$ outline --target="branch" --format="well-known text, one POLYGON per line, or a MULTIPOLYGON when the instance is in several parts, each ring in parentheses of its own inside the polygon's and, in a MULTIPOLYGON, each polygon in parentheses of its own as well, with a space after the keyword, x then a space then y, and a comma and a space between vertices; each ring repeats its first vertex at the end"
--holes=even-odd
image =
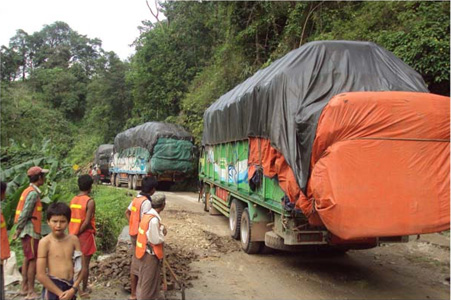
POLYGON ((158 2, 159 1, 155 0, 155 3, 156 15, 150 6, 148 2, 148 0, 146 0, 146 4, 150 11, 152 15, 157 21, 158 24, 163 28, 161 23, 158 17, 159 15, 158 2))
POLYGON ((324 1, 321 2, 312 9, 309 12, 304 23, 303 29, 302 30, 301 37, 299 45, 299 48, 302 44, 303 40, 306 26, 311 14, 312 14, 313 11, 321 5, 322 5, 324 1))

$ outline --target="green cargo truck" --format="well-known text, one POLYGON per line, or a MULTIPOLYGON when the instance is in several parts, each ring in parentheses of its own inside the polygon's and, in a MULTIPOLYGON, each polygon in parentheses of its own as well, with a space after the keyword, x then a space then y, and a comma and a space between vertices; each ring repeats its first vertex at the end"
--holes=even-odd
POLYGON ((161 122, 148 122, 138 126, 128 129, 120 133, 115 137, 110 171, 112 184, 119 187, 122 183, 127 183, 129 189, 140 189, 143 178, 147 176, 154 176, 158 182, 158 188, 168 190, 172 184, 184 180, 195 168, 195 149, 192 136, 184 129, 178 125, 161 122))
POLYGON ((199 165, 200 195, 208 212, 228 216, 231 236, 241 241, 242 249, 249 254, 260 252, 266 246, 283 250, 295 250, 305 248, 346 250, 372 248, 383 242, 406 242, 409 235, 449 230, 449 169, 449 98, 429 94, 422 77, 388 51, 372 43, 340 41, 319 41, 307 44, 289 53, 222 96, 207 109, 204 115, 204 128, 199 165), (426 168, 431 157, 440 157, 448 161, 438 166, 439 170, 431 171, 426 168), (442 136, 429 136, 423 132, 441 132, 442 136), (422 101, 430 108, 421 113, 422 101), (440 187, 437 182, 448 182, 440 187), (399 135, 391 138, 392 131, 399 135))

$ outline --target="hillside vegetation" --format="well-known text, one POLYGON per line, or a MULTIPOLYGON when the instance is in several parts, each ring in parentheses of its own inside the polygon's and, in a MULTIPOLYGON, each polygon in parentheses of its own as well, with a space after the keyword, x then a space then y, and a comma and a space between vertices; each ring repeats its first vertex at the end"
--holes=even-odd
POLYGON ((46 154, 70 164, 86 165, 92 159, 94 151, 99 144, 112 142, 117 133, 127 128, 149 121, 166 121, 180 124, 193 133, 199 145, 202 133, 202 118, 204 110, 221 95, 257 71, 301 45, 314 40, 337 39, 372 41, 393 52, 422 75, 432 92, 449 96, 449 46, 450 2, 440 2, 198 2, 170 1, 162 4, 166 20, 156 23, 143 22, 140 35, 135 40, 136 54, 126 61, 121 61, 114 52, 104 52, 100 40, 90 38, 76 31, 62 21, 44 26, 40 32, 28 33, 20 29, 1 50, 1 165, 3 170, 39 155, 30 149, 45 149, 46 154))

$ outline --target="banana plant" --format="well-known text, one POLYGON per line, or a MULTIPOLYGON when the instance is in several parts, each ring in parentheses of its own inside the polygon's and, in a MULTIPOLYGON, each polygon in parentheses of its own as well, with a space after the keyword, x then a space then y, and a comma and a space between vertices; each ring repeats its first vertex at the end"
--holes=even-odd
POLYGON ((5 170, 0 169, 0 176, 1 180, 8 183, 6 201, 2 205, 2 211, 6 221, 8 228, 14 231, 13 224, 16 207, 22 192, 29 186, 29 180, 26 173, 29 168, 36 165, 49 169, 49 172, 46 177, 46 181, 44 185, 40 187, 42 192, 41 197, 41 202, 43 203, 44 209, 51 203, 59 200, 58 187, 58 181, 71 175, 71 169, 70 164, 62 163, 55 159, 50 157, 41 157, 24 162, 5 170))

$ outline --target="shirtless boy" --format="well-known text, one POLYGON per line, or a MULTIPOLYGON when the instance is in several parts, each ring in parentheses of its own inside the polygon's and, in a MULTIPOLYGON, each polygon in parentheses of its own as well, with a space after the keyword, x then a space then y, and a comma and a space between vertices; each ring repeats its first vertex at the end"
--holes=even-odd
MULTIPOLYGON (((67 234, 65 231, 69 223, 71 216, 71 211, 68 205, 64 203, 58 202, 50 205, 47 211, 47 222, 52 232, 40 241, 38 250, 37 267, 37 278, 44 286, 42 297, 46 300, 63 300, 76 299, 76 294, 81 281, 83 276, 79 276, 73 283, 74 273, 74 267, 73 256, 81 256, 80 243, 78 239, 75 235, 67 234)), ((75 270, 82 262, 75 260, 75 270)))

